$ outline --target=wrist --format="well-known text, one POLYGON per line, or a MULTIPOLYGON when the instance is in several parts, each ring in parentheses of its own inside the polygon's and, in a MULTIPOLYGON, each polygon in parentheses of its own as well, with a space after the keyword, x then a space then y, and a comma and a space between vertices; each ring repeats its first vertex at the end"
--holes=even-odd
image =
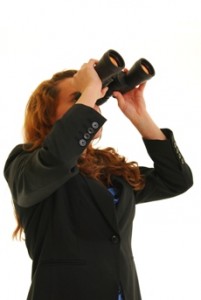
POLYGON ((149 115, 150 114, 146 114, 143 118, 141 118, 136 122, 132 122, 139 132, 144 139, 155 140, 165 140, 166 138, 166 137, 159 127, 158 127, 149 115))
POLYGON ((97 87, 91 86, 89 86, 82 92, 80 97, 76 103, 79 104, 83 104, 91 107, 94 108, 96 101, 100 98, 100 94, 97 90, 97 87))

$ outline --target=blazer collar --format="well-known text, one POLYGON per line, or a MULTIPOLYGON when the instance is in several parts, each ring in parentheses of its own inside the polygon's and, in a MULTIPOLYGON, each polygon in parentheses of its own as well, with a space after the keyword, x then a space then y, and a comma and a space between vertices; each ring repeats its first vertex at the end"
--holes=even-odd
POLYGON ((131 186, 127 183, 123 179, 119 177, 113 176, 112 181, 119 190, 120 194, 120 201, 116 209, 113 202, 113 198, 111 194, 106 187, 102 186, 100 183, 89 178, 85 178, 95 203, 97 207, 109 225, 114 231, 118 233, 120 228, 124 226, 123 224, 128 222, 128 219, 133 219, 135 213, 134 194, 131 186))
POLYGON ((115 209, 113 201, 113 198, 111 194, 107 189, 107 188, 103 186, 98 182, 93 179, 87 178, 87 183, 90 190, 92 196, 97 207, 108 224, 117 234, 119 232, 115 209))
POLYGON ((116 217, 117 215, 118 224, 121 229, 122 230, 124 226, 134 218, 135 212, 135 204, 134 193, 133 189, 123 178, 115 176, 112 176, 112 181, 115 187, 119 190, 120 194, 120 200, 116 210, 116 217))

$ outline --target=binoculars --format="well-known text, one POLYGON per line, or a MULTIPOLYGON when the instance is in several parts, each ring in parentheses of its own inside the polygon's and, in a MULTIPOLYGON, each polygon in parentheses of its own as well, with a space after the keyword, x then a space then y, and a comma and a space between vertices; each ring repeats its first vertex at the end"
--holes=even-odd
POLYGON ((124 72, 125 63, 121 55, 114 50, 108 50, 102 57, 99 61, 95 66, 95 69, 99 76, 102 82, 103 87, 108 87, 108 90, 104 97, 97 100, 96 104, 101 105, 107 101, 112 95, 114 91, 118 91, 124 94, 132 89, 138 85, 146 81, 151 78, 155 75, 155 71, 153 67, 146 59, 142 58, 137 61, 128 72, 124 72))

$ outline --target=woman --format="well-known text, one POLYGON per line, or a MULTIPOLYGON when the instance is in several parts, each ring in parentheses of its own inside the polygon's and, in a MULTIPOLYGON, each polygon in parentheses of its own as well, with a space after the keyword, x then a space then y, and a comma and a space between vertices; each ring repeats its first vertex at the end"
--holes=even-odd
POLYGON ((49 80, 42 82, 32 95, 27 105, 24 129, 25 133, 25 143, 15 147, 9 156, 5 166, 4 174, 11 190, 18 222, 18 226, 13 235, 25 233, 25 240, 29 255, 33 261, 32 274, 32 282, 27 300, 115 300, 119 299, 130 300, 141 300, 140 291, 131 248, 132 225, 136 204, 173 197, 178 195, 189 189, 193 183, 190 169, 184 160, 175 142, 172 132, 168 129, 159 129, 146 110, 143 93, 146 84, 142 84, 131 91, 123 95, 118 92, 113 93, 121 110, 140 133, 149 154, 154 164, 153 168, 140 167, 134 162, 127 162, 125 158, 117 154, 113 148, 99 149, 93 148, 92 141, 101 136, 102 127, 106 120, 100 113, 96 101, 105 95, 107 88, 102 88, 102 83, 94 68, 97 61, 92 59, 77 72, 72 70, 58 73, 49 80))

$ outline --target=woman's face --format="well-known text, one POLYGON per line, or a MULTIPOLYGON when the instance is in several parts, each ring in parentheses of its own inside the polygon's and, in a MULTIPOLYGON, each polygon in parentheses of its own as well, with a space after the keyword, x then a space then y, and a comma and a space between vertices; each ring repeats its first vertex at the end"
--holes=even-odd
POLYGON ((61 118, 76 102, 79 95, 79 94, 76 90, 76 88, 74 82, 74 78, 72 77, 64 79, 58 84, 59 94, 57 100, 57 105, 55 117, 55 121, 61 118))
MULTIPOLYGON (((54 121, 56 121, 62 117, 76 102, 78 99, 80 95, 76 88, 75 82, 73 77, 71 77, 69 78, 64 79, 58 84, 59 94, 57 100, 57 105, 56 110, 55 117, 54 121)), ((101 129, 100 129, 94 138, 96 138, 100 137, 101 133, 101 129)), ((95 105, 94 109, 100 113, 100 109, 99 106, 95 105)))

